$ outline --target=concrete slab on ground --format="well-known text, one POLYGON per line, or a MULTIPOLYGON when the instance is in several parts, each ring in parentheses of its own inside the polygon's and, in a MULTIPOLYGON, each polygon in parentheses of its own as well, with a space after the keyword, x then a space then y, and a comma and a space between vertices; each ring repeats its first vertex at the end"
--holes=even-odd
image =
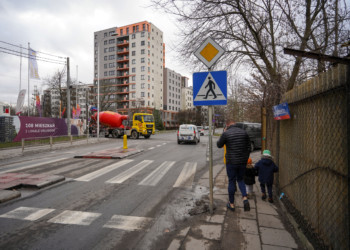
POLYGON ((1 203, 17 198, 21 196, 21 193, 17 191, 9 190, 0 190, 0 203, 1 203))
POLYGON ((29 186, 38 188, 42 188, 49 185, 65 180, 65 177, 56 175, 37 174, 15 173, 2 173, 4 174, 0 174, 0 190, 9 189, 24 186, 29 186))

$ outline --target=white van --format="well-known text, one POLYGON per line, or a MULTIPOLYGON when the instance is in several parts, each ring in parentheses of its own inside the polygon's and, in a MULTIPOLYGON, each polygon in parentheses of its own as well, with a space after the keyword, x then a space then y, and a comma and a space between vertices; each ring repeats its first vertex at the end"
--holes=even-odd
POLYGON ((200 134, 196 125, 190 124, 183 124, 182 126, 181 124, 177 133, 177 141, 179 145, 182 142, 191 142, 196 144, 200 142, 200 134))

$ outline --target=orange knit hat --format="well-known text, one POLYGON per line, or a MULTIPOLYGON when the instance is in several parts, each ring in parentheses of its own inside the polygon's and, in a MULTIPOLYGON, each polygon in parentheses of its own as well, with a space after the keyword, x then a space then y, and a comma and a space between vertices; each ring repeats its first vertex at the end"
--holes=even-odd
POLYGON ((252 164, 252 160, 253 159, 249 158, 247 164, 252 164))

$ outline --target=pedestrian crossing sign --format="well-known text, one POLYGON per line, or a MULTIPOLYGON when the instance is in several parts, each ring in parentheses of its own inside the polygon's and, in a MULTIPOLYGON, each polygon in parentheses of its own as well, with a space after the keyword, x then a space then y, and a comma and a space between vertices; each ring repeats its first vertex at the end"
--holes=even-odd
POLYGON ((211 71, 209 72, 198 72, 193 74, 193 102, 194 106, 199 106, 222 105, 227 105, 227 71, 211 71))

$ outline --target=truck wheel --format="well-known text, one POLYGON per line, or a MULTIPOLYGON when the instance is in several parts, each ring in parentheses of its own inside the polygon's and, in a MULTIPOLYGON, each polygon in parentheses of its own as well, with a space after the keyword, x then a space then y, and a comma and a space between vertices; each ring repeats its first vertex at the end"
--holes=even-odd
POLYGON ((150 137, 150 135, 144 135, 145 140, 146 139, 149 139, 150 137))
POLYGON ((113 130, 112 133, 112 137, 115 138, 119 138, 120 136, 120 134, 118 130, 113 130))
POLYGON ((131 133, 131 138, 134 139, 138 139, 139 137, 139 135, 137 131, 135 130, 134 129, 131 133))

